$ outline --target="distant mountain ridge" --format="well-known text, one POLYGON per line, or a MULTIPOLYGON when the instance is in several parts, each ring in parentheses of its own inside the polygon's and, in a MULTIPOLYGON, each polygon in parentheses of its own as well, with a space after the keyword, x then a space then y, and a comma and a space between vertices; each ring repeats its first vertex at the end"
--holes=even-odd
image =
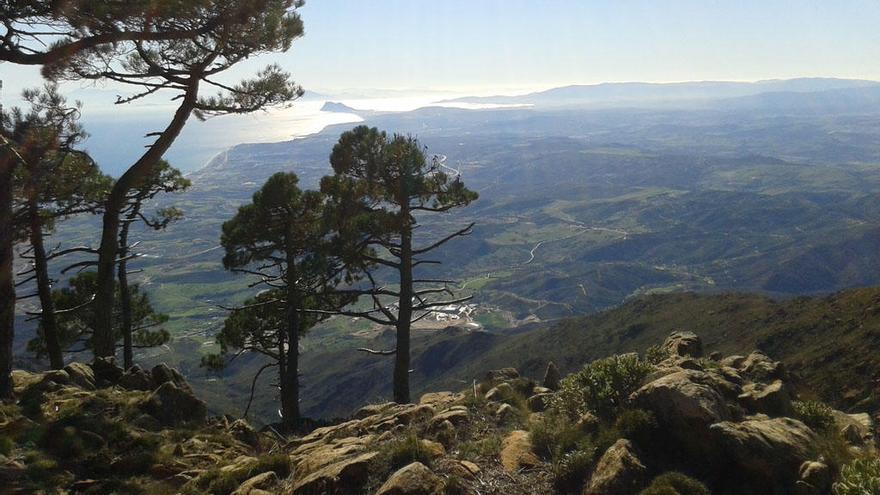
POLYGON ((622 83, 604 83, 589 85, 571 85, 523 95, 511 96, 465 97, 446 101, 449 102, 491 104, 528 104, 547 107, 617 103, 637 103, 710 99, 721 99, 753 96, 765 93, 778 93, 783 92, 808 93, 832 90, 868 88, 880 88, 880 81, 828 78, 798 78, 785 80, 767 80, 754 82, 710 81, 667 83, 626 82, 622 83))

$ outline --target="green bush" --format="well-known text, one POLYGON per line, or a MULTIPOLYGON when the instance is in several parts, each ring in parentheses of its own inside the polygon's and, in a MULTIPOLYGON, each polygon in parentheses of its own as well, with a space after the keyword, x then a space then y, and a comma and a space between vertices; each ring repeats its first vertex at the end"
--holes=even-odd
POLYGON ((461 442, 458 446, 459 456, 464 459, 469 460, 478 460, 482 458, 488 458, 497 456, 501 452, 502 440, 500 435, 494 434, 478 440, 474 440, 461 442))
POLYGON ((658 364, 663 361, 669 357, 669 353, 660 345, 653 345, 646 349, 644 356, 644 360, 649 363, 654 365, 658 364))
POLYGON ((710 495, 710 492, 704 484, 679 472, 667 472, 655 478, 649 487, 642 491, 639 495, 710 495))
POLYGON ((6 456, 10 455, 14 447, 14 443, 12 439, 6 435, 2 435, 0 438, 0 454, 6 456))
POLYGON ((587 412, 592 412, 602 419, 611 419, 621 410, 630 394, 635 391, 652 368, 651 364, 639 360, 638 356, 634 354, 618 355, 594 361, 581 370, 566 377, 560 382, 560 389, 550 402, 552 407, 572 418, 576 418, 587 412))
POLYGON ((834 424, 833 408, 819 401, 793 401, 792 405, 797 419, 801 420, 805 424, 815 431, 819 432, 829 430, 834 424))
POLYGON ((590 443, 588 436, 572 421, 566 415, 550 412, 544 416, 541 420, 532 422, 529 427, 532 445, 535 452, 546 459, 556 460, 573 451, 585 449, 590 443))
POLYGON ((833 488, 834 495, 856 495, 875 494, 880 493, 880 458, 875 457, 858 459, 841 468, 838 481, 834 483, 833 488))
POLYGON ((259 457, 256 461, 249 463, 238 469, 222 471, 218 468, 211 469, 183 487, 182 493, 186 494, 209 493, 216 495, 227 495, 237 489, 241 483, 252 477, 265 472, 274 471, 281 479, 286 477, 291 473, 290 458, 284 454, 271 454, 259 457))
POLYGON ((593 468, 596 456, 596 451, 592 448, 584 450, 577 450, 564 454, 552 465, 553 482, 556 489, 561 493, 580 493, 583 487, 585 481, 593 468))
POLYGON ((619 437, 628 439, 640 447, 645 448, 652 446, 658 427, 656 420, 650 412, 639 409, 623 411, 617 418, 614 424, 614 429, 616 429, 619 437))

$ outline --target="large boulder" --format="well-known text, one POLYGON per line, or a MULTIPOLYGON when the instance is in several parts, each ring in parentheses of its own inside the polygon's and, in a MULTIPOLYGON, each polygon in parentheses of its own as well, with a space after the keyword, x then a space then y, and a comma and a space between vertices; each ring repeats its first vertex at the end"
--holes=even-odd
POLYGON ((98 387, 103 387, 116 385, 124 373, 124 370, 116 364, 115 358, 111 357, 105 358, 97 357, 91 365, 95 378, 95 382, 98 387))
POLYGON ((277 475, 274 471, 270 471, 256 475, 250 478, 241 484, 231 495, 252 495, 266 489, 270 488, 278 483, 279 479, 277 475))
POLYGON ((559 389, 561 378, 561 374, 556 364, 552 361, 550 361, 545 372, 544 377, 542 381, 542 386, 546 388, 554 391, 559 389))
POLYGON ((598 462, 588 485, 584 491, 584 495, 629 495, 637 493, 648 483, 648 469, 641 460, 636 449, 630 441, 625 439, 620 439, 605 452, 598 462))
POLYGON ((156 385, 153 380, 150 373, 143 370, 137 365, 134 365, 122 375, 118 381, 118 385, 129 390, 134 390, 149 391, 154 389, 156 385))
POLYGON ((379 454, 375 452, 368 452, 352 458, 345 459, 327 466, 308 475, 296 479, 292 491, 293 495, 347 495, 353 493, 360 493, 369 475, 369 466, 374 457, 379 454))
POLYGON ((96 386, 94 372, 91 367, 83 363, 75 362, 67 365, 63 368, 68 374, 72 383, 86 390, 94 390, 96 386))
POLYGON ((504 469, 509 472, 515 472, 524 468, 532 468, 542 464, 533 451, 533 448, 528 431, 516 430, 510 433, 503 441, 500 456, 500 460, 504 469))
POLYGON ((400 469, 391 475, 375 494, 378 495, 439 495, 443 492, 444 484, 443 480, 423 464, 419 462, 415 462, 400 469))
POLYGON ((206 420, 207 410, 205 402, 196 397, 191 390, 179 388, 174 382, 166 382, 153 392, 144 403, 144 410, 157 419, 164 425, 177 425, 183 423, 202 423, 206 420))
POLYGON ((787 416, 793 416, 794 413, 791 401, 791 397, 787 387, 781 380, 776 380, 769 384, 759 383, 749 383, 742 387, 742 392, 739 396, 739 402, 752 414, 762 413, 772 417, 787 416))
POLYGON ((661 427, 678 431, 686 435, 693 435, 693 428, 705 431, 710 424, 731 419, 731 413, 722 395, 716 388, 717 377, 713 377, 708 373, 692 370, 681 370, 649 382, 634 393, 631 399, 639 407, 652 412, 657 419, 661 427))
POLYGON ((686 356, 698 358, 703 356, 703 351, 702 342, 699 336, 692 332, 680 331, 676 331, 669 335, 663 343, 662 348, 668 355, 675 356, 686 356))
POLYGON ((781 362, 775 361, 759 351, 754 351, 741 362, 737 368, 745 376, 754 381, 770 381, 778 379, 785 379, 786 375, 785 369, 781 362))
POLYGON ((191 388, 183 376, 175 369, 168 366, 164 363, 161 363, 152 368, 151 373, 152 378, 156 386, 158 387, 167 382, 172 382, 180 388, 192 391, 191 388))
POLYGON ((714 445, 724 458, 721 476, 731 483, 744 484, 744 490, 755 490, 759 493, 776 494, 791 493, 799 476, 799 471, 804 462, 810 460, 811 448, 815 439, 815 433, 801 422, 790 418, 749 419, 738 423, 726 421, 711 426, 708 443, 714 445))
POLYGON ((520 377, 519 372, 515 368, 509 367, 496 370, 491 370, 485 374, 484 381, 491 383, 496 383, 513 380, 520 377))

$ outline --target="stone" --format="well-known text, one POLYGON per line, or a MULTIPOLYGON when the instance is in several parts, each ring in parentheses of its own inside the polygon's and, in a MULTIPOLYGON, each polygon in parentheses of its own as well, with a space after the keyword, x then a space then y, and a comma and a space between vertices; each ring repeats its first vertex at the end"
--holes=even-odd
POLYGON ((708 373, 691 370, 684 370, 661 377, 643 386, 633 394, 632 399, 638 406, 654 413, 660 425, 674 431, 678 431, 686 435, 693 435, 691 428, 696 427, 704 431, 712 424, 723 420, 730 419, 731 415, 722 396, 714 387, 714 380, 708 373))
POLYGON ((349 437, 333 440, 327 443, 321 442, 303 444, 290 453, 291 462, 298 477, 306 476, 332 465, 363 454, 374 437, 368 435, 364 436, 349 437))
POLYGON ((640 458, 636 449, 630 441, 625 439, 620 439, 609 448, 602 456, 598 462, 588 485, 584 491, 584 495, 628 495, 637 493, 644 488, 648 481, 648 470, 640 458))
POLYGON ((189 390, 179 388, 174 382, 165 382, 147 398, 144 404, 144 409, 164 425, 177 425, 181 423, 204 423, 207 415, 206 403, 198 398, 189 390))
POLYGON ((496 401, 503 402, 504 397, 510 397, 513 393, 513 389, 510 384, 505 382, 506 383, 501 383, 489 390, 485 395, 486 401, 496 401))
POLYGON ((250 478, 241 484, 231 495, 258 495, 255 491, 269 488, 275 485, 279 482, 279 478, 275 472, 269 471, 250 478))
POLYGON ((528 432, 521 430, 514 430, 503 440, 500 455, 500 460, 503 467, 507 472, 515 472, 521 469, 527 469, 539 466, 541 462, 533 451, 531 440, 528 432))
POLYGON ((721 353, 717 351, 713 351, 708 355, 709 359, 716 362, 720 362, 721 361, 723 357, 721 353))
POLYGON ((70 378, 70 382, 85 390, 95 390, 96 385, 94 372, 91 367, 83 363, 73 362, 64 367, 64 371, 66 371, 70 378))
POLYGON ((446 455, 446 449, 441 443, 432 441, 427 439, 420 439, 419 442, 423 451, 427 453, 432 459, 440 457, 446 455))
POLYGON ((42 381, 49 381, 61 385, 65 385, 71 383, 71 379, 69 375, 66 371, 62 370, 51 370, 43 373, 42 376, 43 376, 42 381))
POLYGON ((527 402, 529 409, 534 412, 542 412, 546 410, 549 405, 550 400, 554 395, 551 393, 544 393, 540 394, 537 394, 530 397, 527 402))
POLYGON ((781 362, 774 361, 764 354, 758 351, 754 351, 742 361, 742 363, 737 367, 742 374, 755 381, 765 381, 785 378, 785 371, 781 362))
POLYGON ((176 370, 161 362, 160 364, 153 367, 150 372, 156 387, 158 387, 167 382, 172 382, 176 384, 178 388, 190 390, 191 392, 191 388, 182 375, 176 370))
POLYGON ((491 370, 485 374, 484 381, 492 383, 504 382, 505 381, 513 380, 520 377, 519 372, 515 368, 509 367, 496 370, 491 370))
POLYGON ((466 408, 451 408, 435 415, 430 421, 431 427, 444 421, 448 421, 455 426, 463 424, 469 420, 470 414, 466 408))
POLYGON ((259 434, 243 419, 237 419, 230 424, 228 428, 231 435, 237 440, 247 445, 254 447, 259 447, 259 434))
POLYGON ((364 406, 357 411, 354 415, 354 419, 363 419, 372 416, 380 414, 385 411, 389 409, 396 404, 392 402, 386 402, 388 403, 376 404, 371 404, 364 406))
POLYGON ((494 413, 497 419, 502 422, 511 420, 517 416, 517 412, 514 407, 509 404, 501 404, 494 413))
POLYGON ((474 476, 478 475, 481 471, 480 467, 476 464, 470 461, 465 460, 461 460, 460 463, 463 466, 474 476))
POLYGON ((687 356, 695 358, 700 358, 703 354, 703 350, 702 341, 699 336, 692 332, 682 331, 677 331, 672 333, 667 337, 662 345, 662 349, 669 355, 674 356, 687 356))
POLYGON ((291 492, 295 495, 346 495, 360 492, 368 478, 370 463, 377 454, 376 452, 370 452, 334 463, 305 476, 297 476, 291 492))
POLYGON ((143 370, 138 365, 134 365, 122 375, 118 382, 118 385, 128 390, 134 390, 149 391, 155 389, 155 383, 150 374, 143 370))
POLYGON ((414 462, 404 467, 393 473, 379 489, 375 495, 439 495, 443 494, 444 484, 443 480, 422 463, 414 462))
POLYGON ((742 392, 738 398, 741 405, 748 411, 753 414, 762 413, 772 417, 788 416, 790 417, 794 415, 791 399, 788 389, 781 380, 776 380, 769 384, 757 383, 748 383, 742 388, 742 392))
POLYGON ((454 425, 448 420, 444 420, 444 421, 431 425, 430 430, 438 441, 445 446, 450 446, 455 440, 457 436, 457 431, 454 425))
POLYGON ((790 418, 767 418, 765 419, 748 419, 738 423, 726 421, 715 424, 710 427, 710 442, 723 456, 727 465, 726 469, 736 471, 736 477, 742 480, 754 489, 761 489, 763 493, 783 493, 790 490, 799 478, 800 467, 809 459, 815 439, 815 433, 801 422, 790 418))
POLYGON ((124 374, 124 370, 117 365, 115 358, 111 357, 105 358, 97 357, 91 365, 94 374, 96 386, 108 386, 117 384, 119 380, 124 374))
POLYGON ((733 368, 738 370, 742 368, 742 363, 745 362, 746 358, 745 356, 737 355, 732 355, 722 359, 719 364, 723 367, 728 367, 733 368))
POLYGON ((850 414, 835 410, 833 412, 834 422, 836 427, 846 441, 853 446, 860 447, 873 442, 873 421, 868 413, 850 414))
POLYGON ((420 397, 419 404, 425 405, 425 404, 433 406, 436 408, 440 408, 447 407, 455 403, 460 401, 464 398, 464 394, 446 391, 441 392, 426 393, 420 397))
POLYGON ((832 479, 832 474, 829 466, 822 462, 816 461, 806 461, 799 467, 799 479, 795 485, 795 491, 796 495, 821 495, 831 493, 832 479))
POLYGON ((532 395, 551 393, 554 391, 550 389, 542 386, 536 386, 532 388, 532 395))
POLYGON ((560 382, 561 378, 561 374, 556 364, 552 361, 550 361, 545 372, 544 377, 542 381, 542 386, 546 388, 554 391, 559 389, 560 382))

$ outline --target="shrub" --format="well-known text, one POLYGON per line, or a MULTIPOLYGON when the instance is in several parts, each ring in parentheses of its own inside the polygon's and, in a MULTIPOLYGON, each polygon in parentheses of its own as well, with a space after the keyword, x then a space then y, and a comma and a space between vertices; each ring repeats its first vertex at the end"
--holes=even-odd
POLYGON ((576 450, 565 454, 556 462, 552 465, 553 481, 554 485, 559 492, 564 493, 580 493, 583 487, 584 482, 592 470, 595 461, 596 451, 593 447, 585 450, 576 450))
POLYGON ((642 448, 646 448, 651 447, 656 434, 658 426, 655 418, 650 412, 639 409, 635 409, 622 412, 615 421, 614 426, 618 433, 618 436, 630 440, 642 448))
POLYGON ((590 443, 587 435, 573 422, 568 417, 558 413, 550 412, 539 421, 535 421, 530 424, 530 436, 534 451, 539 455, 547 459, 556 460, 573 451, 586 448, 590 443))
POLYGON ((646 349, 644 356, 644 360, 648 363, 655 365, 663 361, 669 357, 669 353, 660 345, 653 345, 646 349))
POLYGON ((655 478, 649 487, 642 491, 639 495, 710 495, 710 492, 704 484, 679 472, 668 472, 655 478))
POLYGON ((833 484, 833 491, 834 495, 854 495, 873 494, 880 493, 880 458, 874 457, 858 459, 841 468, 838 481, 833 484))
POLYGON ((805 424, 815 431, 820 432, 830 429, 834 424, 834 418, 832 408, 820 401, 793 401, 792 404, 797 419, 801 420, 805 424))
POLYGON ((593 361, 581 370, 566 377, 560 383, 560 389, 551 401, 551 406, 572 418, 576 418, 587 412, 592 412, 604 419, 612 419, 623 406, 630 394, 634 392, 652 368, 650 364, 639 360, 636 354, 626 354, 593 361))
POLYGON ((6 435, 2 435, 0 438, 0 455, 9 456, 14 448, 14 443, 12 439, 6 435))
POLYGON ((494 434, 478 440, 467 441, 459 443, 458 448, 460 457, 467 460, 477 460, 482 458, 495 457, 501 452, 502 440, 500 435, 494 434))
POLYGON ((210 493, 216 495, 227 495, 237 489, 241 483, 252 477, 265 472, 274 471, 281 478, 287 477, 290 473, 290 461, 288 456, 283 454, 272 454, 259 457, 256 461, 237 469, 222 471, 218 468, 211 469, 183 487, 182 494, 210 493))

